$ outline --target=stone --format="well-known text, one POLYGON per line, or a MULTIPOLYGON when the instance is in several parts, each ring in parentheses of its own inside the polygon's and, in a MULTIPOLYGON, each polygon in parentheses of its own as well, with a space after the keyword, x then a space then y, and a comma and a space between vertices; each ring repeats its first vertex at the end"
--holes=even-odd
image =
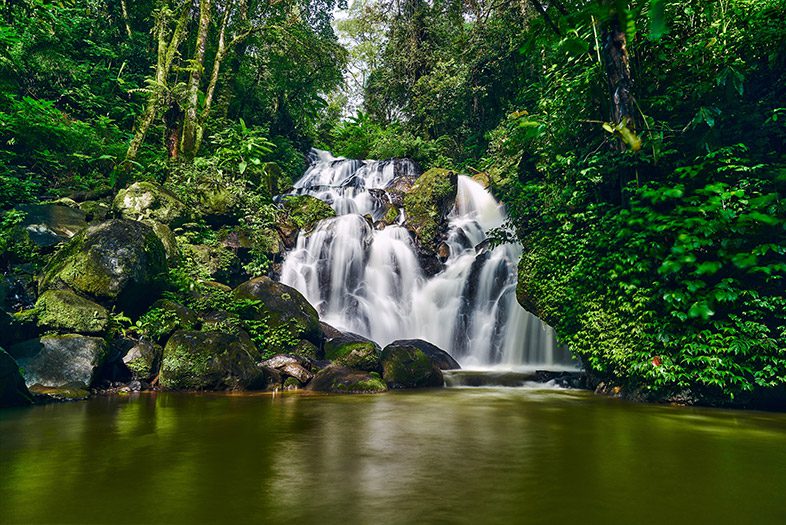
POLYGON ((31 204, 17 206, 16 209, 25 213, 25 216, 19 227, 24 229, 32 242, 39 248, 50 248, 68 240, 87 227, 87 223, 85 219, 85 213, 76 208, 59 204, 31 204))
POLYGON ((140 312, 155 299, 166 271, 166 256, 164 246, 149 226, 130 220, 114 219, 88 228, 69 241, 46 265, 39 280, 39 290, 70 288, 79 294, 87 296, 99 302, 116 303, 119 310, 127 313, 140 312))
POLYGON ((141 340, 135 342, 122 358, 122 361, 131 373, 131 377, 135 380, 149 382, 153 380, 160 370, 163 354, 163 350, 161 346, 146 340, 141 340))
POLYGON ((240 331, 236 334, 229 334, 218 332, 176 331, 171 337, 164 348, 159 381, 162 387, 175 390, 250 390, 263 389, 268 385, 264 370, 256 365, 260 356, 247 333, 240 331))
POLYGON ((434 168, 424 173, 414 184, 404 197, 404 207, 407 223, 415 232, 421 245, 433 249, 437 242, 439 234, 446 230, 448 224, 447 217, 454 204, 457 193, 458 182, 457 175, 449 170, 434 168))
POLYGON ((138 220, 151 219, 157 222, 174 227, 181 225, 189 220, 190 214, 186 205, 174 194, 157 183, 148 181, 142 181, 132 184, 127 188, 119 191, 113 202, 113 210, 125 219, 138 220))
POLYGON ((444 380, 440 368, 419 348, 410 344, 406 341, 392 343, 383 349, 381 358, 383 370, 383 377, 389 388, 411 388, 440 387, 444 385, 444 380))
POLYGON ((417 349, 424 353, 428 358, 442 370, 457 370, 462 368, 459 364, 449 353, 426 341, 418 339, 412 339, 408 340, 398 340, 393 342, 390 346, 407 347, 412 347, 417 349))
POLYGON ((38 332, 37 327, 37 320, 35 315, 29 315, 28 312, 36 313, 34 309, 14 314, 10 314, 4 311, 0 310, 0 346, 7 347, 18 342, 35 338, 38 332))
MULTIPOLYGON (((184 259, 189 261, 202 278, 208 280, 216 280, 222 282, 228 282, 232 281, 234 277, 242 272, 240 261, 233 250, 220 246, 183 244, 181 247, 181 253, 184 259)), ((236 279, 235 282, 242 281, 242 279, 236 279)))
POLYGON ((387 386, 377 373, 354 370, 334 364, 323 369, 318 372, 309 384, 308 388, 313 391, 337 393, 377 393, 387 391, 387 386))
POLYGON ((0 348, 0 408, 16 406, 23 406, 32 404, 33 398, 26 385, 17 363, 4 349, 0 348))
POLYGON ((101 334, 109 327, 109 316, 107 310, 102 306, 94 302, 79 296, 70 290, 63 290, 47 290, 39 298, 35 307, 37 314, 38 327, 43 330, 52 330, 66 333, 89 334, 101 334))
POLYGON ((86 201, 79 204, 79 208, 85 215, 85 220, 90 223, 95 222, 101 222, 107 219, 112 210, 111 206, 105 202, 97 201, 86 201))
POLYGON ((320 345, 322 338, 322 332, 317 312, 298 290, 264 276, 252 279, 241 284, 232 292, 237 299, 244 299, 258 301, 257 305, 245 316, 255 320, 264 320, 272 330, 288 330, 292 337, 296 339, 305 339, 316 345, 320 345))
POLYGON ((178 259, 180 252, 176 237, 168 225, 151 220, 144 221, 144 223, 151 227, 156 236, 158 237, 164 247, 166 257, 168 261, 173 261, 178 259))
POLYGON ((89 388, 100 379, 100 369, 108 355, 107 345, 104 339, 73 334, 46 336, 17 344, 9 348, 9 354, 14 357, 22 370, 27 386, 38 385, 46 387, 60 387, 64 385, 79 385, 79 388, 89 388))
POLYGON ((349 368, 367 371, 381 371, 381 365, 380 361, 381 349, 376 343, 364 337, 351 333, 345 333, 326 341, 324 347, 325 355, 325 359, 333 361, 338 365, 349 368))
POLYGON ((307 360, 293 355, 279 354, 258 364, 261 367, 272 369, 279 371, 282 375, 296 378, 301 383, 306 383, 312 379, 313 375, 308 369, 311 365, 307 360))
POLYGON ((315 197, 308 195, 293 195, 282 198, 281 205, 288 219, 298 230, 310 231, 320 221, 324 219, 335 217, 336 213, 330 205, 323 201, 315 197))

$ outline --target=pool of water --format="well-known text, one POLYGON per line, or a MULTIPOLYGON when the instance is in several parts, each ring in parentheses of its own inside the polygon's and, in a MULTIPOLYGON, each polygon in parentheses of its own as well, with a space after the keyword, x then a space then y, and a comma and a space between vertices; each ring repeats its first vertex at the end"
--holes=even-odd
POLYGON ((581 391, 523 388, 456 388, 369 396, 162 394, 98 398, 83 402, 0 411, 0 523, 296 523, 345 524, 502 523, 509 524, 786 523, 786 415, 631 404, 581 391))

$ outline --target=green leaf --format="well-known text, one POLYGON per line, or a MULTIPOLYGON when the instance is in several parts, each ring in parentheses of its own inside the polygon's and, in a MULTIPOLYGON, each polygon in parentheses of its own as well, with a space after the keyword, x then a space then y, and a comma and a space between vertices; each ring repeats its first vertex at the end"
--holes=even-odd
POLYGON ((650 5, 648 14, 650 25, 650 31, 648 36, 650 40, 657 40, 669 32, 666 20, 665 9, 666 0, 650 0, 650 5))

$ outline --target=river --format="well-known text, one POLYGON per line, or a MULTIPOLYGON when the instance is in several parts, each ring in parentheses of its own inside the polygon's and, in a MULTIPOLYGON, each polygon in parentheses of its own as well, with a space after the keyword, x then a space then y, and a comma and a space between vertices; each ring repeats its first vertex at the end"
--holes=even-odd
POLYGON ((582 391, 541 388, 451 388, 372 395, 328 396, 298 393, 249 395, 153 393, 0 411, 0 523, 281 523, 360 524, 491 523, 636 524, 659 523, 786 523, 786 414, 715 410, 632 404, 582 391))

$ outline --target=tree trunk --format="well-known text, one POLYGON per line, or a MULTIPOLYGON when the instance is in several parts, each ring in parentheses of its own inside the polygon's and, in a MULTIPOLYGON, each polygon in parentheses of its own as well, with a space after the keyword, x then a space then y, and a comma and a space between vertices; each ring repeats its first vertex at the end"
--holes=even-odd
POLYGON ((620 29, 619 18, 613 14, 602 35, 602 51, 610 94, 610 117, 613 124, 618 125, 627 119, 627 127, 635 131, 638 122, 634 99, 632 91, 633 83, 631 72, 625 32, 620 29))
POLYGON ((194 159, 197 134, 198 121, 199 88, 201 83, 208 31, 211 18, 211 0, 200 0, 199 23, 195 49, 191 62, 191 70, 187 90, 186 109, 185 107, 181 144, 181 153, 185 159, 190 160, 194 159))

